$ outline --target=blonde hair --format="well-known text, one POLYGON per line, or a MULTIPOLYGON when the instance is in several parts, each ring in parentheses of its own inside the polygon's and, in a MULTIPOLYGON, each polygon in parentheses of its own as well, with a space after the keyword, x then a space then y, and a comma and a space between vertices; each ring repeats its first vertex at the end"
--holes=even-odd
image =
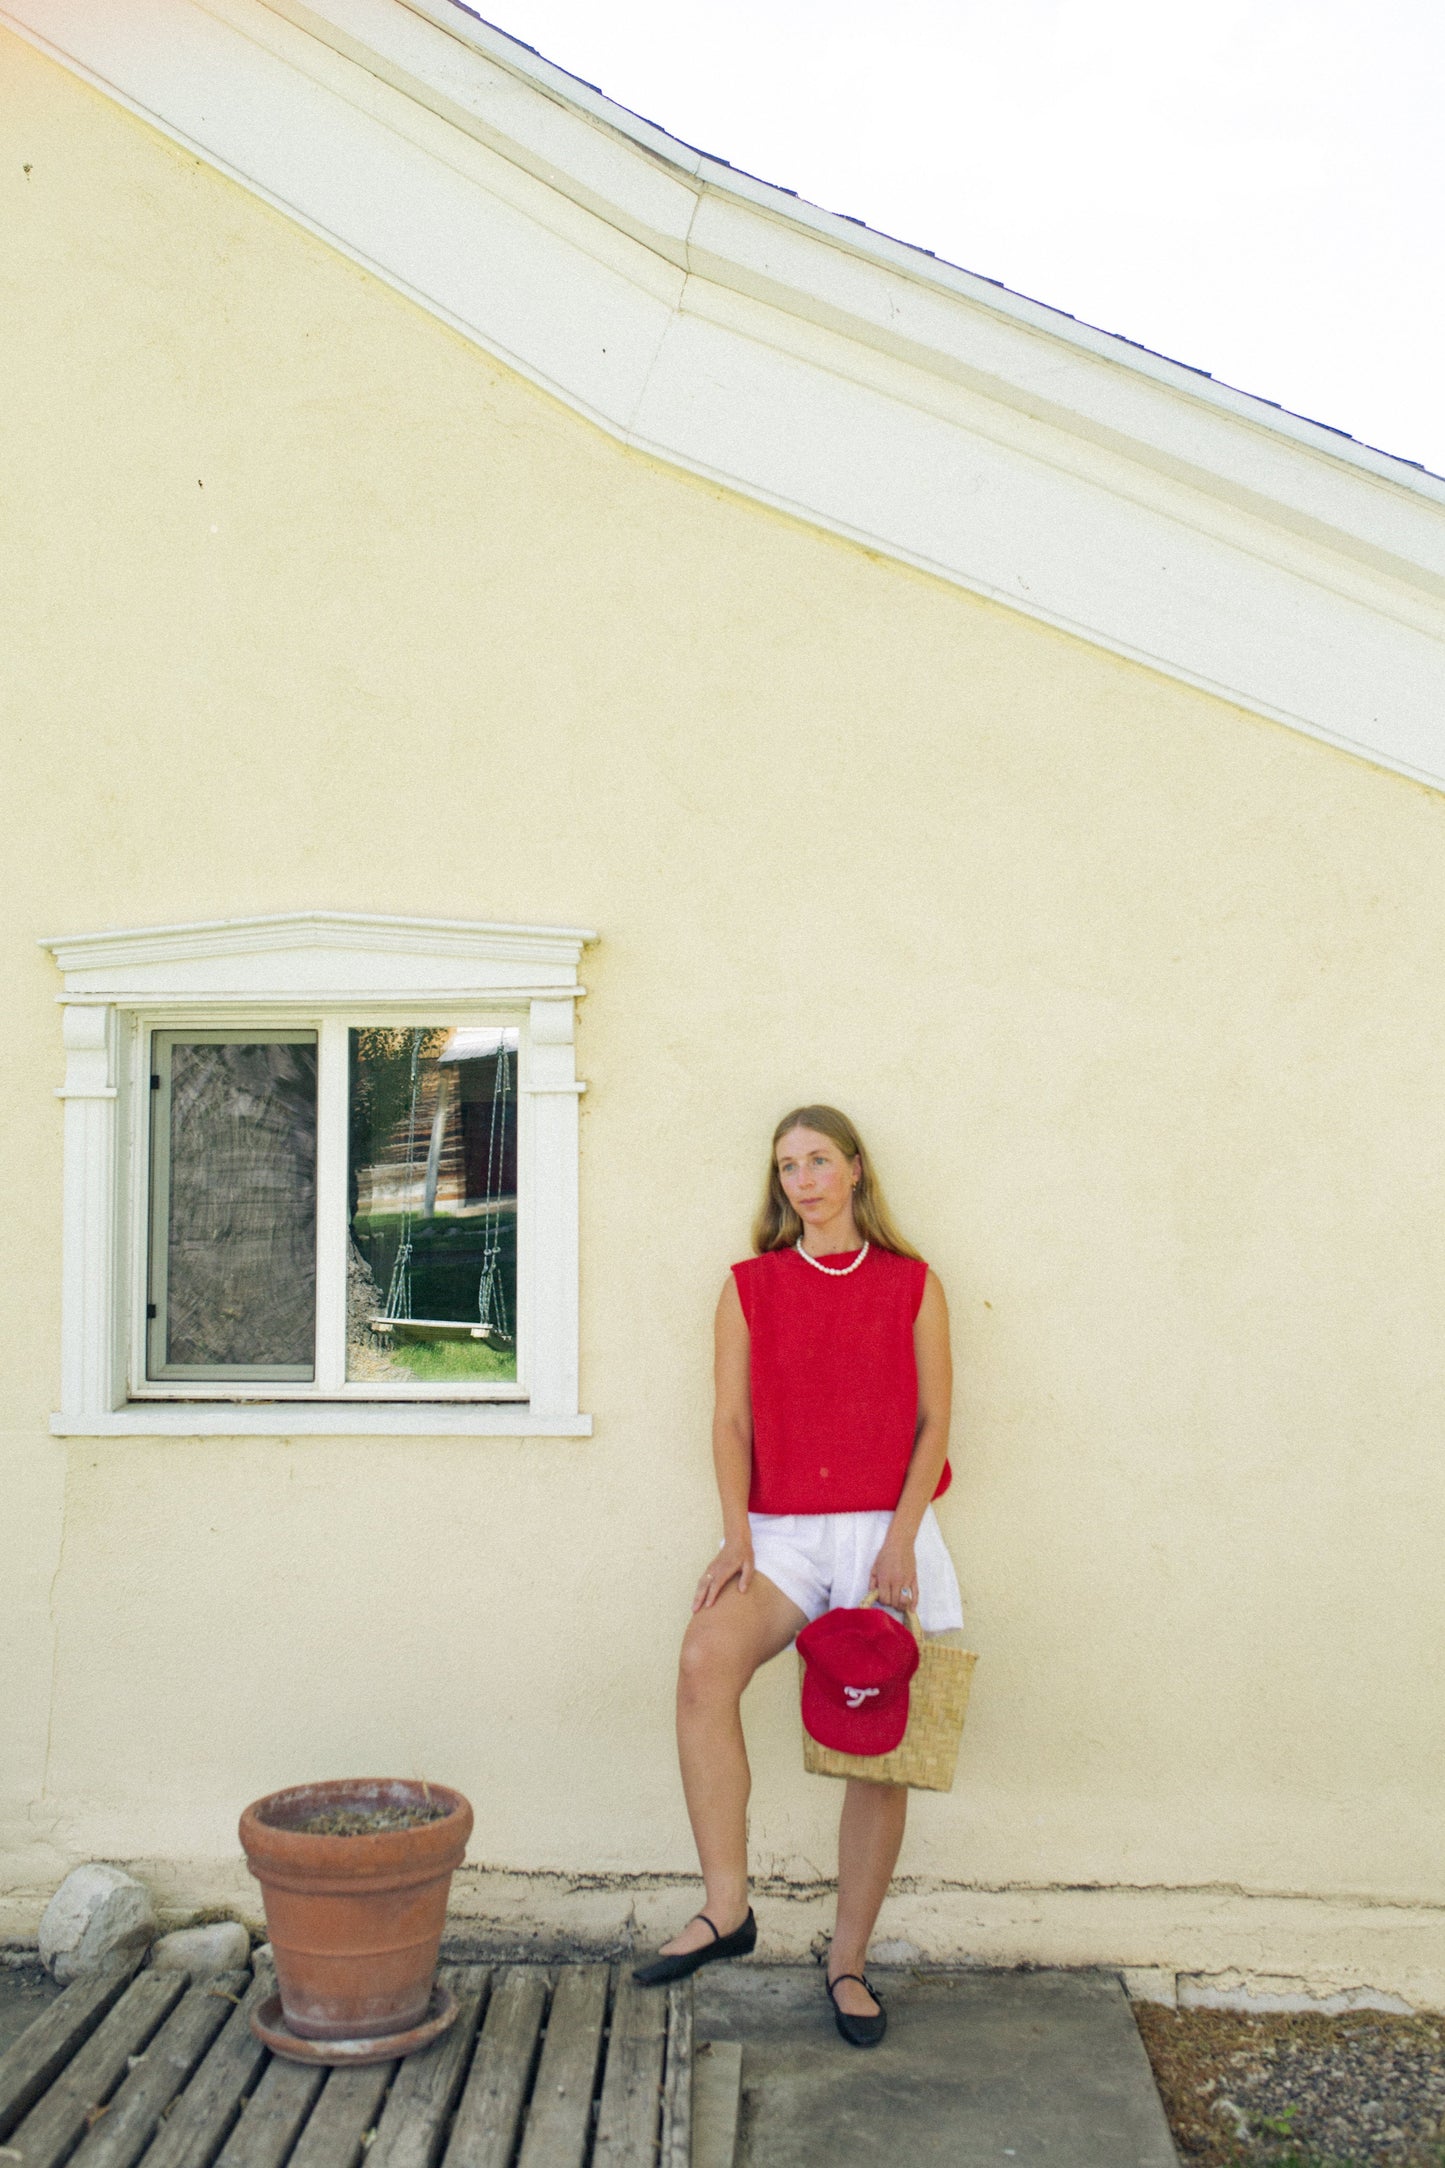
POLYGON ((777 1144, 793 1129, 801 1127, 829 1137, 848 1161, 857 1160, 861 1171, 851 1199, 855 1224, 863 1239, 874 1246, 916 1260, 920 1255, 897 1230, 863 1142, 853 1124, 835 1107, 817 1104, 792 1109, 778 1124, 773 1134, 763 1199, 752 1229, 753 1248, 759 1254, 795 1245, 804 1233, 802 1223, 782 1188, 776 1157, 777 1144))

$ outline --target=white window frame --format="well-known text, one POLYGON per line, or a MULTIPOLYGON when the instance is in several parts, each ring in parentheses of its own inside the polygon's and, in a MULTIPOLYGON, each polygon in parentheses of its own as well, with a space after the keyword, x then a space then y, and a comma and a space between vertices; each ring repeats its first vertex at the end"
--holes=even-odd
MULTIPOLYGON (((50 1422, 56 1436, 373 1434, 590 1435, 592 1420, 578 1409, 578 1096, 585 1087, 575 1077, 575 1017, 581 949, 596 936, 580 929, 311 912, 119 931, 43 941, 61 968, 65 1071, 61 1406, 50 1422), (315 1029, 322 1078, 347 1060, 347 1031, 358 1023, 434 1024, 455 1021, 514 1026, 518 1032, 518 1383, 442 1386, 349 1383, 344 1376, 345 1245, 324 1231, 345 1224, 345 1137, 318 1135, 317 1374, 313 1383, 154 1381, 145 1376, 151 1033, 181 1029, 315 1029)), ((318 1112, 323 1131, 343 1099, 322 1082, 318 1112)))

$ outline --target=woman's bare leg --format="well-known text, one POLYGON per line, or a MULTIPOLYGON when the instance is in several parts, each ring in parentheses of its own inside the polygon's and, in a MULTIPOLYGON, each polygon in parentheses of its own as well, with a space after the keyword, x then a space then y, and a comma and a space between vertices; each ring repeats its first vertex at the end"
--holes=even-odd
MULTIPOLYGON (((908 1798, 907 1787, 850 1779, 846 1785, 839 1830, 839 1864, 836 1922, 828 1959, 828 1978, 835 1981, 841 1973, 863 1973, 869 1940, 896 1865, 905 1828, 908 1798)), ((878 2005, 856 1981, 839 1985, 835 1999, 844 2011, 854 2015, 874 2015, 878 2005)))
MULTIPOLYGON (((706 1892, 703 1909, 723 1936, 741 1927, 749 1908, 745 1820, 751 1781, 740 1715, 740 1697, 757 1669, 789 1645, 806 1622, 806 1615, 765 1576, 755 1573, 745 1594, 731 1581, 713 1605, 693 1615, 682 1644, 677 1693, 677 1733, 683 1785, 706 1892)), ((713 1940, 708 1928, 696 1918, 663 1947, 663 1955, 689 1951, 713 1940)))

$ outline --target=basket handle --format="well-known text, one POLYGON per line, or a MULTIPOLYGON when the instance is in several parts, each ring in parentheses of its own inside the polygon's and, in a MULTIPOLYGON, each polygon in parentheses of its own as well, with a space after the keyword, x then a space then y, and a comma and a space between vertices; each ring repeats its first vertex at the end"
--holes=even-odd
MULTIPOLYGON (((905 1614, 909 1630, 921 1648, 923 1635, 917 1611, 910 1607, 905 1614)), ((864 1598, 860 1608, 868 1608, 881 1602, 877 1589, 870 1589, 864 1598)))

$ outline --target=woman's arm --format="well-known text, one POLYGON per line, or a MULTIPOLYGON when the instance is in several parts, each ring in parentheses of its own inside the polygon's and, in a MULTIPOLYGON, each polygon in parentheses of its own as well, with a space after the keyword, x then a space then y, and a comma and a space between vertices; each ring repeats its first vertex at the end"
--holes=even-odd
POLYGON ((893 1608, 917 1607, 918 1587, 914 1546, 919 1526, 936 1489, 947 1456, 952 1394, 952 1369, 947 1305, 940 1282, 930 1269, 913 1333, 918 1384, 918 1417, 915 1444, 903 1487, 886 1537, 872 1571, 871 1586, 877 1589, 881 1601, 893 1608), (899 1600, 904 1588, 911 1590, 911 1598, 899 1600))
POLYGON ((730 1274, 718 1303, 715 1320, 715 1406, 713 1426, 713 1456, 723 1522, 723 1544, 698 1584, 692 1610, 710 1607, 731 1579, 737 1577, 740 1593, 745 1592, 753 1575, 753 1556, 748 1511, 752 1466, 752 1423, 750 1389, 750 1337, 734 1278, 730 1274))

